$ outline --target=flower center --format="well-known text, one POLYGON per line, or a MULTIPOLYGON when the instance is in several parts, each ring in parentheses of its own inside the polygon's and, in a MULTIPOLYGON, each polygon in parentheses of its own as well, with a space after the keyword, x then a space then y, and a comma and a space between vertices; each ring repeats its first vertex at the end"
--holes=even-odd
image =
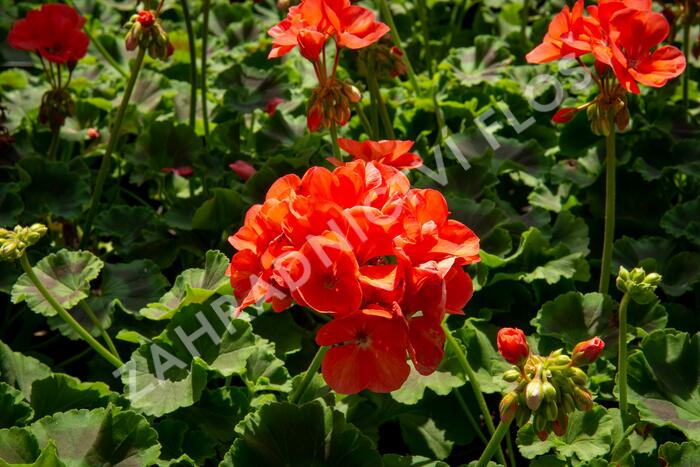
POLYGON ((366 349, 370 347, 372 341, 370 336, 363 332, 361 332, 356 335, 355 341, 356 345, 361 349, 366 349))

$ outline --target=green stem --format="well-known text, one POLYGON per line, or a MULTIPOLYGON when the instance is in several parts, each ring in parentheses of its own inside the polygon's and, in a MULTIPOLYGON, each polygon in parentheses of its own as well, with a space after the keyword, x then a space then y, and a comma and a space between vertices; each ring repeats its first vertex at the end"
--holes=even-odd
POLYGON ((328 349, 326 346, 321 346, 318 350, 303 377, 296 391, 290 394, 288 401, 294 404, 297 404, 307 389, 311 381, 320 368, 322 361, 328 349))
POLYGON ((197 86, 197 59, 196 54, 195 39, 192 25, 192 21, 188 5, 187 0, 180 0, 180 2, 183 13, 188 40, 189 54, 189 69, 191 90, 190 97, 190 105, 189 124, 191 128, 195 128, 196 116, 197 86))
POLYGON ((354 106, 361 123, 370 140, 371 139, 375 139, 378 137, 373 133, 373 129, 367 117, 362 108, 361 103, 355 103, 354 106))
POLYGON ((209 137, 209 123, 207 105, 207 60, 208 46, 209 24, 210 0, 204 0, 203 3, 202 48, 201 65, 201 80, 202 114, 204 125, 205 141, 208 141, 209 137))
POLYGON ((129 101, 145 56, 146 48, 139 48, 135 63, 125 89, 117 115, 111 129, 109 140, 103 156, 93 192, 91 204, 83 230, 83 236, 80 246, 84 248, 90 235, 93 221, 97 211, 106 179, 109 172, 111 161, 111 155, 115 148, 118 140, 120 131, 129 101))
POLYGON ((337 126, 335 121, 333 120, 329 129, 330 131, 331 140, 333 156, 338 160, 342 162, 343 158, 340 151, 337 140, 337 126))
MULTIPOLYGON (((451 346, 458 361, 470 383, 479 407, 484 419, 490 434, 493 435, 495 432, 495 427, 490 413, 479 384, 477 377, 468 360, 465 351, 449 329, 445 320, 442 325, 446 338, 447 343, 451 346)), ((505 458, 502 449, 498 445, 498 451, 499 461, 506 466, 505 458)))
MULTIPOLYGON (((371 97, 375 100, 376 105, 379 111, 384 128, 389 139, 395 139, 393 126, 386 106, 381 95, 376 75, 376 73, 368 73, 368 86, 370 90, 371 97)), ((379 133, 377 127, 377 135, 379 133)))
POLYGON ((386 0, 378 0, 384 21, 385 20, 390 28, 391 36, 395 46, 402 52, 407 69, 409 80, 415 92, 418 96, 420 94, 418 84, 414 70, 406 52, 403 46, 390 9, 386 0))
POLYGON ((87 331, 62 307, 45 287, 35 274, 25 252, 20 258, 20 262, 23 269, 27 276, 43 297, 63 320, 84 340, 99 354, 108 361, 118 368, 123 366, 123 362, 103 346, 87 331))
POLYGON ((512 440, 511 433, 509 429, 508 431, 507 429, 505 439, 506 437, 506 442, 508 453, 510 465, 514 467, 517 465, 516 463, 514 447, 512 440))
POLYGON ((509 430, 510 422, 506 423, 501 421, 496 429, 478 461, 476 467, 485 467, 493 456, 497 449, 500 449, 500 445, 501 441, 504 436, 509 430))
POLYGON ((47 155, 48 161, 54 161, 56 158, 56 154, 58 149, 60 132, 60 127, 52 130, 52 137, 48 151, 47 155))
POLYGON ((530 0, 523 0, 523 4, 521 12, 521 34, 523 38, 527 39, 527 28, 529 16, 529 4, 530 0))
POLYGON ((418 0, 416 5, 417 5, 418 14, 420 19, 424 45, 422 50, 424 55, 423 57, 428 65, 428 70, 432 78, 433 72, 434 74, 433 64, 430 47, 430 37, 428 19, 427 8, 424 0, 418 0))
POLYGON ((113 355, 120 359, 120 356, 111 338, 102 325, 94 312, 88 303, 84 299, 79 304, 79 305, 83 311, 88 317, 95 327, 98 329, 108 348, 113 355))
POLYGON ((615 221, 615 184, 616 161, 615 148, 615 125, 613 112, 611 111, 608 116, 609 122, 609 133, 606 137, 606 179, 604 232, 603 247, 603 253, 601 265, 601 274, 599 284, 599 292, 603 294, 607 294, 609 289, 613 248, 615 221))
POLYGON ((629 294, 625 293, 620 303, 619 310, 619 334, 618 338, 619 342, 618 361, 618 376, 619 398, 619 406, 624 424, 627 412, 627 350, 627 309, 631 298, 629 294))
POLYGON ((688 17, 685 19, 683 33, 683 51, 685 55, 686 64, 686 68, 683 74, 682 83, 683 103, 685 111, 686 117, 689 121, 690 114, 689 113, 689 86, 690 64, 689 66, 690 58, 690 50, 691 46, 690 42, 691 22, 688 17))
POLYGON ((375 60, 375 55, 369 54, 367 71, 368 69, 367 78, 367 82, 370 93, 370 112, 371 124, 373 135, 373 139, 380 139, 379 122, 379 116, 378 105, 375 93, 371 83, 372 79, 371 77, 376 73, 375 60))
POLYGON ((478 437, 482 440, 484 444, 487 444, 487 440, 480 428, 477 422, 472 413, 461 394, 457 388, 453 388, 452 392, 453 392, 469 423, 472 427, 476 433, 478 437))

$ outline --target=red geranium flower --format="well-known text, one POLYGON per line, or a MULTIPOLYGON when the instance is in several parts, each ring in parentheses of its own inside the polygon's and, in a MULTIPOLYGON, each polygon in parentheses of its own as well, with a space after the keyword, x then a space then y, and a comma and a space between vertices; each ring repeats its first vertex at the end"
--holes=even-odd
POLYGON ((670 80, 682 74, 686 65, 685 57, 681 51, 675 47, 667 45, 658 48, 652 52, 653 48, 666 39, 669 33, 669 24, 662 14, 649 11, 640 11, 628 9, 619 12, 610 20, 611 32, 616 41, 612 44, 612 54, 611 65, 619 81, 628 92, 639 93, 638 83, 652 87, 662 87, 670 80))
POLYGON ((527 343, 525 335, 522 330, 515 328, 503 328, 499 330, 497 337, 497 345, 499 353, 510 363, 521 366, 529 356, 529 347, 527 343))
POLYGON ((36 52, 49 61, 58 64, 74 64, 86 54, 89 42, 87 35, 81 30, 87 20, 78 14, 76 10, 66 5, 50 3, 42 5, 40 9, 30 11, 25 18, 15 22, 8 36, 8 42, 13 48, 26 51, 36 52))
POLYGON ((598 337, 594 337, 594 338, 578 343, 573 350, 572 355, 572 364, 574 366, 593 363, 598 358, 605 346, 604 341, 598 337))
POLYGON ((409 152, 415 142, 411 141, 386 140, 378 141, 374 141, 368 140, 360 142, 344 138, 338 138, 338 145, 356 159, 368 161, 374 161, 400 169, 412 169, 421 166, 423 162, 420 156, 409 152))
POLYGON ((406 322, 385 309, 376 307, 362 310, 345 317, 335 319, 321 328, 316 337, 317 344, 323 346, 335 346, 328 350, 322 364, 322 373, 329 386, 338 393, 353 394, 365 389, 380 393, 390 392, 399 389, 408 376, 410 369, 407 363, 406 349, 408 342, 406 322))
POLYGON ((579 36, 584 33, 582 20, 584 4, 584 0, 578 0, 571 10, 566 4, 563 10, 553 19, 543 40, 543 43, 527 54, 526 59, 529 63, 545 63, 557 60, 570 55, 577 56, 590 52, 590 43, 585 40, 581 40, 579 36))

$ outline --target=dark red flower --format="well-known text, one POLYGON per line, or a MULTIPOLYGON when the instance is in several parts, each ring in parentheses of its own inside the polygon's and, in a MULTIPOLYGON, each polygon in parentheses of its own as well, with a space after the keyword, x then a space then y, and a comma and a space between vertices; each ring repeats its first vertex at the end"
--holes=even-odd
POLYGON ((44 58, 53 63, 73 65, 86 54, 89 42, 88 36, 81 30, 86 20, 78 14, 76 10, 64 4, 49 3, 42 5, 40 9, 30 11, 25 18, 15 22, 8 36, 8 42, 13 48, 26 51, 37 52, 44 58))
POLYGON ((228 165, 230 166, 228 167, 233 171, 244 181, 246 181, 256 173, 256 169, 249 163, 241 160, 238 160, 228 165))
POLYGON ((527 343, 525 335, 522 330, 515 328, 503 328, 499 330, 497 337, 497 345, 499 353, 510 363, 521 366, 529 356, 529 347, 527 343))

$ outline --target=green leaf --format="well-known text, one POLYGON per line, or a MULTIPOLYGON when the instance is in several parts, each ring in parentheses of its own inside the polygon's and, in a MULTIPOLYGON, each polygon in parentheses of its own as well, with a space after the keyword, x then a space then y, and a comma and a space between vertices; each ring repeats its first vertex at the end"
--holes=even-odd
POLYGON ((606 343, 606 350, 615 346, 610 343, 616 340, 617 330, 612 325, 613 311, 617 305, 609 296, 596 293, 589 293, 585 295, 578 292, 570 292, 559 296, 553 300, 544 304, 531 323, 542 336, 556 337, 571 348, 580 342, 596 336, 601 337, 606 343))
POLYGON ((676 237, 684 237, 695 245, 700 246, 700 198, 681 204, 668 211, 661 219, 661 227, 670 234, 676 237))
POLYGON ((51 371, 49 367, 35 359, 17 352, 13 352, 8 346, 0 341, 0 376, 4 382, 19 389, 26 400, 30 400, 32 387, 34 381, 43 379, 51 375, 51 371))
MULTIPOLYGON (((104 264, 101 260, 88 251, 71 251, 63 249, 56 253, 53 253, 40 260, 32 269, 42 283, 57 301, 66 309, 70 309, 89 296, 90 282, 98 276, 104 264)), ((48 317, 57 315, 56 311, 51 307, 31 281, 27 275, 23 274, 12 289, 12 302, 16 304, 25 301, 33 311, 48 317)))
POLYGON ((226 231, 239 222, 241 213, 245 211, 246 206, 240 194, 232 189, 224 188, 214 188, 211 190, 213 196, 202 204, 194 213, 192 220, 192 228, 206 230, 216 232, 222 232, 226 231))
POLYGON ((700 334, 692 335, 670 329, 654 331, 642 340, 640 351, 630 355, 628 373, 629 401, 638 408, 641 419, 658 425, 671 426, 681 431, 692 440, 700 437, 700 334))
POLYGON ((662 276, 661 288, 668 294, 672 296, 680 296, 687 292, 691 291, 700 280, 700 254, 693 252, 682 252, 672 257, 668 262, 662 276))
POLYGON ((305 467, 318 467, 330 465, 338 467, 351 467, 358 466, 369 467, 382 465, 381 458, 373 446, 370 440, 354 427, 345 421, 343 415, 330 409, 320 399, 300 406, 287 403, 274 403, 263 406, 256 412, 249 414, 236 428, 239 436, 220 465, 222 467, 249 465, 261 467, 277 467, 281 465, 305 467))
POLYGON ((8 428, 14 426, 19 426, 23 425, 31 420, 34 413, 31 406, 27 403, 22 394, 7 383, 2 382, 0 385, 0 428, 8 428))
POLYGON ((591 410, 586 412, 576 411, 570 415, 568 432, 561 438, 551 434, 548 439, 541 442, 536 435, 531 423, 524 426, 518 431, 517 441, 521 454, 528 459, 534 459, 553 450, 557 458, 561 460, 567 460, 585 462, 606 454, 610 451, 613 440, 612 435, 615 424, 615 417, 619 417, 619 411, 608 411, 601 406, 596 406, 591 410))
POLYGON ((24 428, 12 427, 12 428, 0 430, 0 466, 4 462, 10 465, 15 464, 31 464, 40 456, 40 449, 36 437, 30 432, 24 428))
POLYGON ((47 378, 35 381, 32 385, 31 404, 35 412, 35 417, 39 418, 57 413, 79 408, 91 409, 102 407, 106 407, 110 400, 111 392, 108 386, 102 382, 86 383, 81 382, 76 378, 63 374, 53 374, 47 378))
POLYGON ((498 327, 485 321, 474 319, 467 319, 462 328, 456 331, 455 334, 465 346, 467 358, 479 381, 482 392, 487 393, 501 392, 507 389, 510 385, 499 376, 513 366, 506 362, 498 352, 495 344, 498 327))
POLYGON ((236 425, 246 416, 250 409, 250 394, 246 388, 228 386, 227 387, 204 391, 200 399, 196 405, 182 409, 174 414, 177 418, 184 420, 196 430, 203 432, 210 438, 223 443, 231 443, 236 434, 235 429, 236 425))
POLYGON ((439 427, 432 418, 417 414, 408 414, 400 416, 400 422, 402 437, 410 448, 411 453, 423 455, 431 455, 441 460, 446 458, 450 455, 454 442, 447 437, 446 429, 439 427))
POLYGON ((230 260, 221 252, 215 250, 211 250, 206 253, 204 269, 196 268, 184 270, 177 278, 172 288, 160 298, 158 302, 148 304, 148 306, 140 310, 140 314, 150 319, 157 320, 170 319, 183 307, 192 303, 202 303, 218 292, 227 290, 229 283, 226 273, 230 260))
POLYGON ((71 220, 76 219, 81 214, 83 206, 90 200, 90 172, 81 158, 76 158, 71 163, 49 161, 45 158, 29 157, 22 160, 16 165, 25 184, 21 194, 25 207, 25 213, 35 218, 40 218, 50 213, 54 218, 61 217, 71 220))
POLYGON ((695 467, 700 465, 700 444, 694 441, 690 441, 680 444, 669 442, 663 444, 659 449, 659 459, 665 462, 665 467, 695 467))
POLYGON ((33 424, 29 429, 35 436, 40 446, 45 446, 51 442, 55 443, 59 458, 69 466, 79 467, 97 465, 123 465, 146 466, 151 465, 159 458, 160 450, 156 431, 151 428, 144 417, 132 411, 117 411, 117 409, 97 409, 92 411, 82 410, 73 410, 42 419, 33 424))
POLYGON ((428 458, 420 456, 401 456, 397 454, 385 454, 382 459, 384 467, 450 467, 446 462, 432 460, 428 458))

